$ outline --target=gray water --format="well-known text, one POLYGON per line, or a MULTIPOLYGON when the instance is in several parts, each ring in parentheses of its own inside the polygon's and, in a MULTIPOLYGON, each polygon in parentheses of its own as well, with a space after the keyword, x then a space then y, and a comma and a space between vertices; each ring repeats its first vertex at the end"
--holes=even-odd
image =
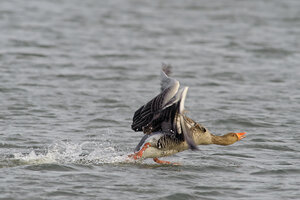
POLYGON ((162 1, 144 0, 120 1, 74 0, 1 0, 0 6, 0 199, 205 199, 209 200, 220 199, 299 199, 300 193, 299 119, 300 101, 300 0, 249 1, 230 0, 226 1, 190 1, 170 0, 162 1), (160 166, 149 159, 142 162, 126 161, 126 155, 132 152, 142 135, 130 129, 133 111, 159 93, 159 75, 162 62, 173 64, 173 76, 180 81, 181 85, 190 87, 186 103, 187 114, 217 135, 229 132, 247 132, 247 137, 231 146, 201 146, 198 152, 186 151, 164 159, 182 163, 181 166, 160 166))

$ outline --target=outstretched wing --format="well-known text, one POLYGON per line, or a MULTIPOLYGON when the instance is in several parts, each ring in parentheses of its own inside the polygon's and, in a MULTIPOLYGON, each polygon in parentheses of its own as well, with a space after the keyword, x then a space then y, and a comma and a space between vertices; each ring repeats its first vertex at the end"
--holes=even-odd
POLYGON ((149 133, 157 131, 161 128, 162 119, 166 119, 166 118, 170 117, 172 109, 167 109, 172 106, 179 101, 178 95, 177 95, 180 84, 177 80, 169 78, 163 71, 161 76, 164 77, 161 82, 165 81, 164 90, 154 98, 146 104, 140 107, 135 113, 133 118, 133 122, 131 128, 135 131, 144 131, 145 133, 149 133), (146 132, 146 128, 151 129, 146 132))
POLYGON ((169 77, 171 73, 171 66, 166 64, 163 64, 161 74, 161 92, 171 85, 175 83, 173 82, 176 82, 176 80, 170 77, 169 77))
POLYGON ((162 71, 161 76, 161 93, 154 98, 146 104, 140 107, 135 113, 133 118, 132 129, 135 131, 142 131, 146 134, 150 134, 154 132, 161 131, 166 134, 170 134, 174 136, 178 139, 184 139, 188 143, 189 147, 193 150, 198 149, 193 139, 193 136, 190 130, 190 126, 185 119, 184 113, 184 104, 188 88, 188 87, 183 88, 185 89, 178 90, 180 85, 178 81, 174 79, 169 77, 162 71))

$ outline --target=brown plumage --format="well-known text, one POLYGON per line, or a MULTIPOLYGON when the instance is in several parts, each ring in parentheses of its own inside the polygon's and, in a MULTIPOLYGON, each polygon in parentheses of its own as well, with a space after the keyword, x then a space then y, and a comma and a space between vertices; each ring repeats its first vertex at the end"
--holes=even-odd
POLYGON ((203 126, 185 115, 184 104, 188 88, 179 89, 180 85, 178 81, 167 76, 171 73, 171 67, 168 65, 163 65, 163 70, 161 73, 161 93, 144 105, 142 106, 134 113, 132 126, 131 126, 134 131, 141 131, 145 134, 135 149, 135 153, 129 156, 135 159, 146 158, 154 158, 154 162, 165 164, 171 164, 166 161, 161 161, 157 158, 167 156, 189 149, 194 150, 198 149, 197 145, 206 145, 210 144, 225 145, 230 145, 243 138, 245 133, 229 133, 222 136, 218 136, 211 133, 203 126))

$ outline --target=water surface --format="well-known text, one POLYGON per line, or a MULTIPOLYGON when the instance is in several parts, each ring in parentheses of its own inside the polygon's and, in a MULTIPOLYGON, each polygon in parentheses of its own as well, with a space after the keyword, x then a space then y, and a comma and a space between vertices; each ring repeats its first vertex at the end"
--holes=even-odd
POLYGON ((223 1, 118 1, 74 0, 36 1, 5 0, 0 2, 0 168, 0 199, 121 199, 202 199, 298 199, 300 180, 299 142, 300 64, 300 1, 239 1, 235 0, 223 1), (190 87, 186 104, 188 115, 214 133, 219 135, 232 131, 247 131, 247 138, 231 146, 201 146, 198 152, 186 151, 165 159, 170 161, 181 162, 183 166, 159 166, 151 160, 135 163, 126 161, 126 155, 132 152, 142 135, 129 129, 134 110, 159 93, 159 72, 162 62, 173 64, 173 76, 180 81, 181 85, 190 87))

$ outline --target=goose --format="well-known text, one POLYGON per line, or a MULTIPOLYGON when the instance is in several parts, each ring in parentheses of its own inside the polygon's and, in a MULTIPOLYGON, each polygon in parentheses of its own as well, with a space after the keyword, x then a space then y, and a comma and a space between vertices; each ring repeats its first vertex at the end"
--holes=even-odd
POLYGON ((161 73, 161 89, 160 93, 147 103, 135 111, 133 118, 131 127, 133 131, 145 133, 144 135, 136 147, 133 154, 127 156, 136 160, 152 158, 154 162, 161 164, 179 164, 161 160, 158 158, 168 156, 190 149, 194 151, 198 149, 198 145, 207 145, 211 144, 222 145, 230 145, 244 138, 246 133, 242 132, 237 133, 231 132, 221 136, 213 134, 205 127, 191 119, 186 114, 184 105, 188 90, 188 87, 180 88, 180 82, 169 76, 171 72, 171 65, 163 65, 161 73))

